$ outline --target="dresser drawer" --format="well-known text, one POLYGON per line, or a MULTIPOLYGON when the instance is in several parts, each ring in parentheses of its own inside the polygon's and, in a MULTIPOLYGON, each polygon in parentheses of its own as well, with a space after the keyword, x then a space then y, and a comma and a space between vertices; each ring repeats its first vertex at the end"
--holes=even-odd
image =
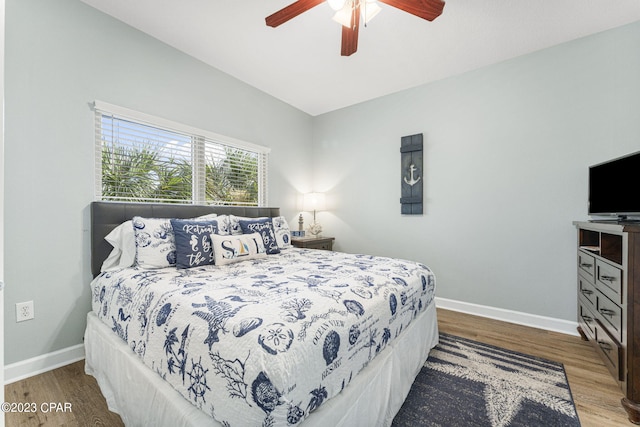
POLYGON ((336 239, 332 237, 295 237, 291 239, 291 242, 294 247, 312 249, 328 250, 331 251, 333 247, 333 241, 336 239))
POLYGON ((596 283, 598 284, 598 288, 613 301, 621 305, 623 301, 622 273, 620 269, 605 262, 598 259, 596 262, 596 283))
POLYGON ((582 299, 578 299, 579 307, 579 323, 582 327, 583 332, 587 335, 589 339, 595 339, 596 335, 596 324, 595 317, 590 309, 585 304, 582 299))
POLYGON ((587 275, 587 277, 593 278, 595 274, 595 258, 592 256, 585 253, 581 251, 578 251, 578 266, 580 270, 587 275))
POLYGON ((603 359, 607 367, 615 378, 619 381, 623 381, 622 362, 622 346, 608 333, 606 328, 601 324, 599 320, 596 320, 596 327, 595 325, 597 347, 604 356, 603 359))
POLYGON ((578 289, 579 295, 583 298, 585 302, 589 304, 591 310, 596 310, 596 291, 594 286, 589 280, 584 278, 582 274, 578 274, 578 289))
POLYGON ((332 249, 332 242, 330 241, 327 242, 319 243, 311 245, 307 245, 307 248, 319 249, 323 250, 327 250, 331 251, 332 249))
POLYGON ((596 310, 598 317, 603 325, 606 326, 611 335, 619 341, 622 341, 622 331, 623 319, 621 307, 616 304, 603 295, 599 291, 596 295, 596 310))

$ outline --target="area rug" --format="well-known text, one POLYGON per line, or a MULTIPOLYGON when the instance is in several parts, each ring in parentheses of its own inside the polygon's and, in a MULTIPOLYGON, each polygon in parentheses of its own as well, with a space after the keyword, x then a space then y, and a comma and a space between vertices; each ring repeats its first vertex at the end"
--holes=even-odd
POLYGON ((427 361, 415 381, 405 402, 393 422, 392 426, 501 427, 532 426, 579 427, 580 423, 575 408, 563 365, 555 362, 446 334, 441 333, 439 343, 430 353, 427 361))

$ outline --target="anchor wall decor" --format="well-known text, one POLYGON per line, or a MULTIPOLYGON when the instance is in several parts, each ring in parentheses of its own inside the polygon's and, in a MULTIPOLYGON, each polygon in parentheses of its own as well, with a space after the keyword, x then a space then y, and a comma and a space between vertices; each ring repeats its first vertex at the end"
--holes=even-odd
POLYGON ((412 215, 423 214, 423 134, 417 134, 415 135, 405 136, 401 138, 401 197, 400 201, 401 205, 401 214, 412 215))

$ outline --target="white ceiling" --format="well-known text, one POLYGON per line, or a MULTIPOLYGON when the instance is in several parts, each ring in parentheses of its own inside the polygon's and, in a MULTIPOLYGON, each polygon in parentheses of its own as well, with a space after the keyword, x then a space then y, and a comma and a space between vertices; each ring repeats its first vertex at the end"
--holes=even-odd
POLYGON ((333 12, 325 2, 277 28, 266 27, 264 18, 292 2, 285 0, 81 0, 86 3, 130 25, 311 115, 317 115, 408 88, 475 69, 591 34, 640 20, 640 0, 447 0, 443 14, 431 23, 381 3, 382 10, 368 26, 360 29, 358 51, 350 57, 340 57, 341 27, 331 19, 333 12))

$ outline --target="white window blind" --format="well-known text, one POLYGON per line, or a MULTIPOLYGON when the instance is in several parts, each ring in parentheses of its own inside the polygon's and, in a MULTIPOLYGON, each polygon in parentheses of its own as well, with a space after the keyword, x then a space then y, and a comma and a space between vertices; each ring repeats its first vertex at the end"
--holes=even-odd
POLYGON ((96 145, 96 198, 102 200, 139 201, 153 202, 263 206, 267 205, 267 174, 268 148, 226 137, 178 123, 96 101, 95 105, 96 145))

